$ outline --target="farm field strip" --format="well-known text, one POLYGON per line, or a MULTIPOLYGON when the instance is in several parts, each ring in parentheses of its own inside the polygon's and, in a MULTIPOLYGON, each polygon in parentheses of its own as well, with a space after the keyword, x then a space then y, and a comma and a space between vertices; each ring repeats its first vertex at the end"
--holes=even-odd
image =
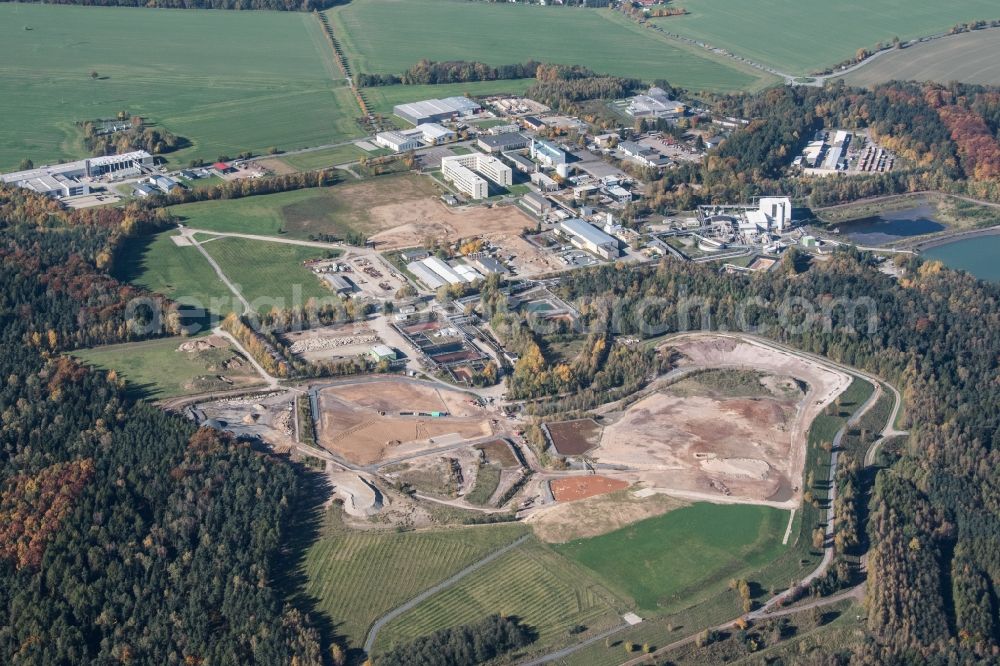
POLYGON ((219 155, 278 146, 286 149, 324 144, 362 134, 354 121, 357 111, 347 87, 329 76, 330 47, 322 42, 319 24, 305 12, 221 12, 213 10, 172 10, 7 3, 0 5, 0 170, 15 167, 20 159, 30 157, 36 164, 86 156, 75 122, 111 116, 124 109, 191 141, 190 146, 168 155, 172 163, 182 164, 193 158, 214 159, 219 155), (123 53, 142 54, 136 58, 123 57, 123 53))
POLYGON ((577 9, 499 4, 463 3, 450 0, 411 0, 405 3, 383 3, 370 0, 360 0, 327 11, 355 72, 400 73, 424 58, 432 60, 484 60, 494 64, 521 62, 531 58, 545 62, 586 65, 598 72, 649 79, 666 78, 676 86, 721 91, 757 87, 766 77, 758 71, 744 68, 693 48, 675 44, 606 9, 577 9))
POLYGON ((853 57, 859 48, 872 48, 877 42, 889 42, 896 36, 903 40, 943 32, 955 24, 973 20, 1000 18, 1000 10, 992 0, 957 0, 948 4, 929 0, 848 0, 834 3, 826 0, 761 0, 751 3, 734 3, 727 0, 690 0, 683 3, 690 15, 655 19, 656 24, 666 31, 706 42, 711 45, 791 73, 808 74, 853 57), (780 30, 781 38, 775 38, 775 29, 780 30))
POLYGON ((370 625, 376 618, 519 536, 524 531, 521 526, 494 526, 487 528, 470 528, 408 533, 338 531, 327 538, 322 538, 311 547, 305 559, 304 569, 308 579, 305 591, 318 599, 319 609, 342 623, 337 630, 360 646, 370 625))
POLYGON ((990 29, 960 34, 918 44, 883 55, 842 78, 851 85, 868 86, 893 80, 937 81, 941 82, 958 81, 966 83, 989 85, 1000 85, 1000 60, 997 55, 1000 50, 1000 30, 990 29))
POLYGON ((528 542, 502 557, 467 579, 427 600, 385 627, 375 647, 381 650, 443 628, 454 626, 494 613, 516 616, 539 632, 538 646, 547 645, 566 639, 568 629, 577 624, 595 624, 601 628, 618 622, 618 611, 626 606, 586 572, 536 542, 528 542))

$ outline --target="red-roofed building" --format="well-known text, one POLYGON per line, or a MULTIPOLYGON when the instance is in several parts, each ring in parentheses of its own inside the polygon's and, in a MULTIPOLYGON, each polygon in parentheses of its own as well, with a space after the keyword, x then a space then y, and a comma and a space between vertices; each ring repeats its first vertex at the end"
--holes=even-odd
POLYGON ((231 167, 224 162, 220 162, 213 163, 212 168, 220 175, 227 173, 231 170, 231 167))

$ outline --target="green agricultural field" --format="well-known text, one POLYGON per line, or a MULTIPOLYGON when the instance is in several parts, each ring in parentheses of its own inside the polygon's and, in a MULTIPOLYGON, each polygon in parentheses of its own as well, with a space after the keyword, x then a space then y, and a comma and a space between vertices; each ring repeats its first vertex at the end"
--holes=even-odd
POLYGON ((698 503, 655 518, 647 519, 607 534, 554 546, 556 551, 592 570, 613 589, 633 599, 640 609, 647 611, 669 608, 689 601, 690 595, 725 588, 727 580, 751 574, 789 549, 781 543, 789 512, 767 507, 698 503))
POLYGON ((416 531, 418 532, 358 531, 345 529, 337 516, 331 515, 324 535, 309 547, 303 566, 307 578, 306 593, 317 600, 317 608, 328 615, 336 624, 336 633, 345 636, 356 646, 361 645, 372 622, 378 617, 520 536, 526 529, 520 525, 504 525, 416 531))
POLYGON ((228 200, 216 200, 174 206, 169 209, 185 226, 210 231, 245 233, 266 235, 287 234, 288 238, 305 239, 311 234, 326 234, 342 237, 351 232, 369 235, 385 229, 382 223, 372 218, 371 209, 376 206, 400 203, 418 198, 435 196, 439 193, 431 179, 413 174, 402 174, 363 181, 349 181, 332 187, 307 189, 228 200))
POLYGON ((127 242, 117 262, 114 273, 118 279, 132 283, 169 298, 183 305, 205 309, 220 317, 240 308, 238 304, 234 304, 234 296, 218 277, 197 249, 191 246, 178 247, 170 237, 177 235, 175 229, 153 235, 131 239, 127 242))
POLYGON ((774 79, 694 47, 672 42, 610 10, 459 2, 454 0, 409 0, 405 3, 356 0, 328 11, 336 34, 344 47, 353 71, 376 73, 400 73, 424 58, 435 60, 478 60, 496 64, 519 62, 532 58, 545 62, 586 65, 598 72, 647 79, 665 78, 673 84, 696 90, 731 90, 757 87, 774 79))
POLYGON ((145 398, 155 399, 249 386, 260 383, 260 378, 249 363, 236 355, 230 346, 194 351, 182 351, 178 349, 184 343, 198 340, 175 337, 148 341, 105 346, 75 351, 73 356, 100 369, 113 370, 126 381, 129 390, 145 398), (219 380, 220 374, 227 380, 219 380))
POLYGON ((272 145, 285 149, 331 143, 362 134, 354 121, 360 110, 337 73, 330 48, 315 18, 304 12, 246 12, 57 6, 37 4, 4 3, 0 5, 0 169, 16 168, 21 158, 30 157, 36 164, 86 156, 75 122, 113 115, 123 108, 188 139, 193 145, 169 156, 172 162, 184 163, 193 158, 213 159, 221 154, 234 155, 246 150, 261 152, 272 145))
POLYGON ((947 82, 954 81, 987 85, 1000 85, 1000 60, 997 56, 1000 51, 1000 30, 979 30, 915 45, 888 53, 844 77, 850 85, 867 86, 894 80, 909 80, 947 82))
POLYGON ((463 624, 493 613, 515 616, 538 632, 538 641, 528 649, 536 651, 583 638, 585 634, 574 639, 567 631, 578 624, 595 633, 620 622, 620 613, 626 610, 625 604, 597 582, 589 572, 565 559, 537 541, 528 541, 450 588, 435 595, 387 625, 379 635, 375 653, 441 629, 463 624))
POLYGON ((284 308, 304 305, 310 298, 323 299, 335 298, 333 292, 325 286, 318 277, 302 264, 306 261, 328 256, 330 250, 233 237, 220 237, 209 240, 203 235, 198 235, 205 249, 219 265, 223 272, 257 310, 262 312, 269 311, 274 307, 284 308))
POLYGON ((872 48, 877 42, 891 42, 895 35, 904 40, 945 31, 954 24, 971 20, 1000 18, 1000 9, 994 0, 956 0, 952 2, 933 0, 777 0, 757 0, 753 2, 733 2, 729 0, 684 0, 683 5, 690 15, 656 19, 657 24, 666 31, 703 41, 792 74, 805 74, 826 68, 853 57, 859 48, 872 48))

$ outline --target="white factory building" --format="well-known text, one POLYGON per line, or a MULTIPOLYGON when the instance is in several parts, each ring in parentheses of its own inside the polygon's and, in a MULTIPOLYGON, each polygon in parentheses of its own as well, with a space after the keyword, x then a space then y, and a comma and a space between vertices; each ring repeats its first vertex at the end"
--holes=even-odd
POLYGON ((109 177, 113 179, 141 175, 143 167, 151 167, 154 163, 152 155, 145 151, 135 151, 123 154, 97 157, 0 175, 0 182, 32 190, 39 193, 59 197, 73 196, 90 193, 89 184, 80 179, 109 177))
POLYGON ((749 209, 745 213, 747 225, 740 225, 749 227, 750 230, 784 232, 792 223, 792 205, 789 197, 760 197, 757 209, 749 209))
POLYGON ((638 118, 646 117, 665 118, 677 118, 683 116, 686 109, 683 103, 670 99, 664 90, 657 87, 649 88, 648 94, 637 95, 629 99, 626 111, 629 115, 638 118))
POLYGON ((489 197, 489 185, 487 178, 500 186, 509 187, 512 183, 512 169, 497 158, 477 153, 446 157, 441 160, 442 174, 446 181, 450 182, 461 192, 466 194, 475 199, 483 199, 489 197))
POLYGON ((375 143, 394 152, 404 152, 420 148, 422 144, 418 137, 410 134, 397 131, 386 131, 376 134, 375 143))
POLYGON ((565 235, 575 247, 585 250, 605 259, 613 259, 619 257, 619 244, 617 240, 582 219, 572 218, 559 222, 559 231, 565 235))
POLYGON ((484 275, 468 264, 463 262, 452 265, 435 256, 430 256, 419 261, 408 263, 406 268, 426 286, 431 289, 436 289, 441 286, 449 284, 455 284, 472 283, 484 277, 484 275))
POLYGON ((530 154, 531 158, 536 160, 546 166, 554 168, 558 166, 567 164, 567 156, 565 152, 552 143, 541 139, 534 139, 530 146, 530 154))
POLYGON ((423 123, 412 129, 399 131, 387 131, 376 134, 375 143, 396 152, 403 152, 420 148, 424 145, 433 146, 454 141, 458 138, 457 133, 437 123, 430 122, 423 123))
POLYGON ((418 125, 446 120, 455 117, 465 117, 474 115, 481 110, 481 105, 465 97, 456 96, 442 99, 430 99, 411 103, 396 105, 393 110, 394 115, 414 125, 418 125))

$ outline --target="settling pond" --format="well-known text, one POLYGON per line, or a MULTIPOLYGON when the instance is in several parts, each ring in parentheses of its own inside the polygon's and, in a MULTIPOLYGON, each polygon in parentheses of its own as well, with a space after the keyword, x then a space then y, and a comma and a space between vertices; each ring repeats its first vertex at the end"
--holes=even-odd
MULTIPOLYGON (((935 208, 928 204, 882 214, 836 225, 841 233, 855 243, 864 246, 878 246, 889 245, 901 239, 943 231, 948 227, 935 219, 935 208)), ((939 260, 951 268, 967 271, 981 279, 1000 282, 1000 234, 982 234, 926 248, 922 253, 923 257, 939 260)))
POLYGON ((885 213, 839 224, 837 228, 854 243, 865 246, 880 246, 909 237, 933 233, 945 230, 947 226, 934 219, 935 211, 931 205, 926 204, 917 207, 885 213))

